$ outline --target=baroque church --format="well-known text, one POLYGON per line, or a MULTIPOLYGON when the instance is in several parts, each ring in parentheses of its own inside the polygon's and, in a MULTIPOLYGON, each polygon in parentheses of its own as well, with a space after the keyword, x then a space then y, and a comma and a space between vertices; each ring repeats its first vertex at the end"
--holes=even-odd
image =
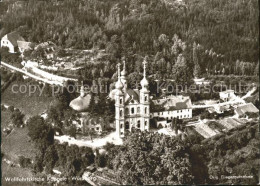
POLYGON ((115 89, 110 92, 109 97, 115 100, 115 112, 116 132, 117 136, 121 138, 125 136, 125 131, 131 131, 133 127, 134 127, 143 131, 149 131, 150 127, 150 122, 149 124, 150 116, 150 107, 149 88, 148 90, 149 83, 146 77, 146 63, 147 65, 146 58, 143 63, 143 78, 140 83, 141 85, 141 89, 131 89, 127 87, 126 68, 125 61, 123 61, 124 65, 122 71, 120 71, 120 64, 118 64, 118 80, 115 85, 115 89))

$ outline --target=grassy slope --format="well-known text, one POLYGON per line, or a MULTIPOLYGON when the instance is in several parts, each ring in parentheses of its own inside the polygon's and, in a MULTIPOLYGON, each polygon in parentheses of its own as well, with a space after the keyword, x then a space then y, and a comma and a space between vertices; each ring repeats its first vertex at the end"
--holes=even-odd
MULTIPOLYGON (((23 84, 24 86, 24 83, 20 83, 16 81, 12 83, 11 83, 9 87, 2 93, 1 98, 2 104, 11 105, 15 107, 15 108, 19 108, 25 115, 30 116, 36 115, 41 113, 48 108, 52 100, 52 97, 40 96, 39 97, 39 92, 36 92, 32 95, 30 97, 28 92, 23 94, 21 93, 16 93, 12 92, 12 85, 18 84, 19 85, 23 84)), ((14 90, 17 91, 17 87, 14 87, 14 90)))

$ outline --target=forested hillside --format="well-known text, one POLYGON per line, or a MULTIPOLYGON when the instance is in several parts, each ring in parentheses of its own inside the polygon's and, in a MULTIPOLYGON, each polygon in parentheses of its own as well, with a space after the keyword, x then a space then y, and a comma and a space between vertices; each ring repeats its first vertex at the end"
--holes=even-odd
MULTIPOLYGON (((44 1, 28 0, 17 3, 13 1, 8 1, 1 4, 1 22, 2 26, 1 35, 16 30, 20 31, 22 35, 27 40, 35 42, 41 42, 50 40, 63 47, 69 47, 81 49, 88 49, 92 48, 107 49, 111 57, 110 61, 114 62, 123 55, 130 59, 135 54, 139 54, 144 55, 149 54, 155 57, 150 60, 156 65, 154 67, 160 66, 171 67, 177 62, 177 57, 174 57, 176 48, 176 42, 174 42, 174 33, 185 43, 186 50, 184 56, 188 64, 193 64, 194 58, 194 41, 197 46, 197 53, 198 63, 202 72, 215 73, 252 75, 258 61, 258 5, 257 0, 189 0, 182 1, 136 0, 86 0, 44 1), (235 64, 237 60, 243 64, 249 73, 242 73, 242 71, 236 71, 235 64)), ((160 72, 164 69, 159 69, 160 72)))

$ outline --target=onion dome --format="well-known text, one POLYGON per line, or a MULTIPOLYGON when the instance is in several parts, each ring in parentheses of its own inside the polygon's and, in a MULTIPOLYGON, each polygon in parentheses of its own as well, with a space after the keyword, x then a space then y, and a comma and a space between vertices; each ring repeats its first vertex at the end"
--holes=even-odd
POLYGON ((74 110, 81 112, 85 111, 89 108, 91 97, 91 95, 89 94, 87 95, 82 97, 81 95, 75 99, 70 102, 69 106, 74 110))
POLYGON ((147 89, 149 85, 149 83, 147 79, 146 78, 146 63, 147 65, 146 57, 143 63, 144 67, 143 66, 144 70, 143 75, 144 76, 140 83, 142 87, 142 89, 147 89))
POLYGON ((124 86, 122 82, 121 83, 120 72, 120 64, 116 65, 118 66, 118 80, 115 85, 115 87, 117 90, 117 94, 122 94, 122 90, 124 86))

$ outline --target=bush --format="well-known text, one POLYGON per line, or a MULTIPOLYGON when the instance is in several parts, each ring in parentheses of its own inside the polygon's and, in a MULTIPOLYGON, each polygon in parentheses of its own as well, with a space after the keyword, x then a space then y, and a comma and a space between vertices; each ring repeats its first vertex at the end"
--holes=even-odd
POLYGON ((19 156, 19 165, 20 163, 21 167, 26 168, 24 167, 29 167, 31 164, 31 159, 29 158, 27 158, 23 156, 19 156))

